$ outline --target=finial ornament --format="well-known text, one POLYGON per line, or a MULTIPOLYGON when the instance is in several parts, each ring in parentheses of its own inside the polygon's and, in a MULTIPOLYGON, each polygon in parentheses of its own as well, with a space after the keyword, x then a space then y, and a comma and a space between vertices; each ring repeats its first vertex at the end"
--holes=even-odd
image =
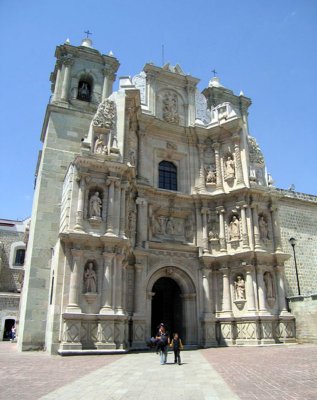
POLYGON ((88 36, 85 37, 89 38, 89 35, 92 35, 92 31, 91 33, 89 30, 83 32, 88 36))

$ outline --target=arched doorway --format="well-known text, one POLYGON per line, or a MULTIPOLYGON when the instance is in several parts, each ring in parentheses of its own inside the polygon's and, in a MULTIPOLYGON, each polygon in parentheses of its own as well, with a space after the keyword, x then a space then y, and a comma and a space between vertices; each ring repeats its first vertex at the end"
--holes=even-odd
POLYGON ((185 334, 183 323, 183 307, 180 288, 176 281, 168 277, 162 277, 157 280, 153 286, 152 292, 155 294, 152 299, 151 328, 152 335, 156 334, 159 323, 164 322, 167 326, 169 333, 178 332, 183 339, 185 334))
POLYGON ((4 328, 3 333, 3 341, 7 341, 11 339, 12 337, 12 331, 11 333, 12 328, 15 324, 15 320, 10 318, 6 319, 5 320, 4 328))

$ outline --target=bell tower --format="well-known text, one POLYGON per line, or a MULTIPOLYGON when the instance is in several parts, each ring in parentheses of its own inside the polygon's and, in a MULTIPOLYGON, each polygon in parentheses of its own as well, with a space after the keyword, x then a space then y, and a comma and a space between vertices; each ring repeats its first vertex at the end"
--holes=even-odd
POLYGON ((36 174, 37 178, 34 197, 30 233, 25 270, 25 280, 20 309, 19 338, 18 345, 20 350, 30 350, 45 347, 45 333, 48 322, 49 308, 53 306, 51 292, 54 278, 51 274, 51 266, 54 257, 61 257, 56 252, 56 239, 59 233, 60 216, 62 191, 64 178, 69 166, 80 151, 81 142, 87 133, 92 119, 101 101, 111 95, 119 64, 118 60, 111 53, 104 55, 94 49, 90 38, 85 38, 79 47, 71 45, 68 40, 62 45, 58 46, 55 52, 56 62, 54 70, 50 77, 52 94, 46 110, 41 136, 43 146, 39 156, 36 174))

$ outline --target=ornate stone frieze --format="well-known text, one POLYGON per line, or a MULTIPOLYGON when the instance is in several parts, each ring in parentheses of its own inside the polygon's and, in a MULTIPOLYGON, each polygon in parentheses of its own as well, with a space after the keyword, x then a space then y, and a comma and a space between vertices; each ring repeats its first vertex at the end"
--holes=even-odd
POLYGON ((164 93, 162 101, 162 111, 163 119, 167 122, 175 124, 179 123, 178 103, 178 99, 177 94, 169 91, 165 93, 164 93))
POLYGON ((112 130, 115 129, 116 123, 116 105, 114 101, 107 99, 104 100, 104 101, 99 104, 97 111, 93 119, 92 123, 93 127, 104 128, 112 130))

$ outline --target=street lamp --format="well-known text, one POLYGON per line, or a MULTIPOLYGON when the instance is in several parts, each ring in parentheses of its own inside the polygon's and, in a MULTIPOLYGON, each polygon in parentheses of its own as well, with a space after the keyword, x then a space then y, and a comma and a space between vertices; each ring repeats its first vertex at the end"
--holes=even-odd
POLYGON ((295 266, 296 276, 298 289, 298 293, 299 297, 301 295, 299 282, 298 273, 296 257, 295 249, 296 239, 292 237, 289 240, 289 242, 291 245, 293 249, 293 251, 295 266))

